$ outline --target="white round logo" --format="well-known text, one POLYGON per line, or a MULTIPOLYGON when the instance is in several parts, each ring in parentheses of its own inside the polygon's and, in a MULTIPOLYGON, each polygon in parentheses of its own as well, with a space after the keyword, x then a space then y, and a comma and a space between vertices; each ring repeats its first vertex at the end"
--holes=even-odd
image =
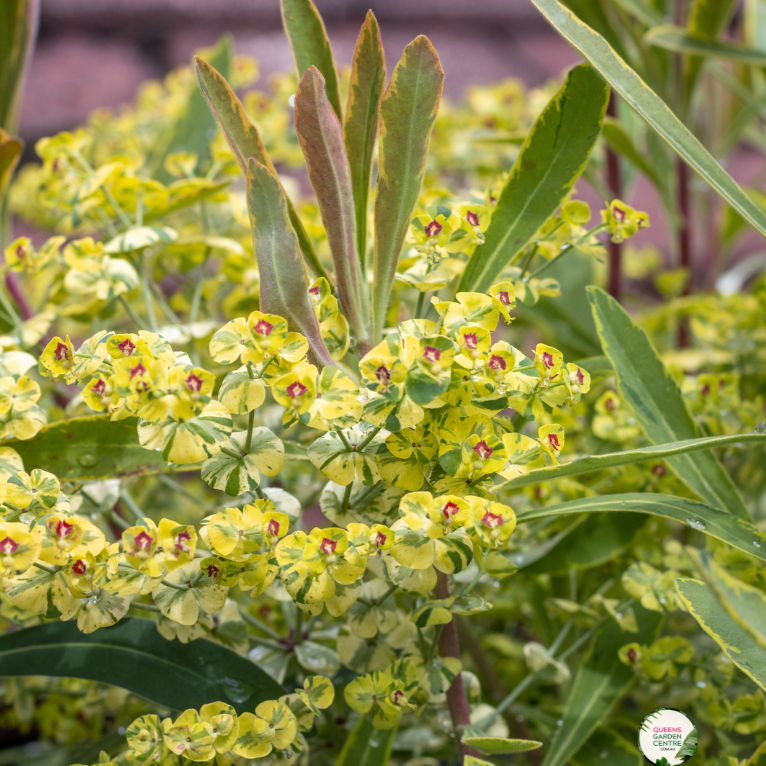
POLYGON ((639 730, 638 743, 640 750, 649 761, 657 766, 677 766, 689 760, 696 750, 697 740, 697 730, 690 718, 680 711, 673 709, 660 709, 649 715, 644 719, 639 730))

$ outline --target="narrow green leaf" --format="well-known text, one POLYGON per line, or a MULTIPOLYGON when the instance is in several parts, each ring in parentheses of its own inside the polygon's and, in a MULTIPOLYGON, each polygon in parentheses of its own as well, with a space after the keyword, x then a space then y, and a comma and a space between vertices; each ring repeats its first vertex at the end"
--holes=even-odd
POLYGON ((541 546, 541 556, 534 551, 524 553, 525 562, 519 562, 512 556, 512 562, 527 573, 537 574, 566 571, 573 569, 584 569, 603 564, 619 553, 632 541, 648 519, 639 514, 627 517, 604 514, 591 514, 577 521, 563 534, 557 535, 553 546, 548 543, 541 546))
POLYGON ((396 731, 396 727, 389 730, 383 730, 375 729, 367 716, 362 716, 351 733, 346 739, 340 754, 334 766, 386 766, 389 761, 396 731))
POLYGON ((730 43, 713 40, 706 40, 689 34, 684 28, 672 25, 666 25, 648 30, 644 38, 647 43, 660 48, 697 57, 719 59, 742 65, 760 67, 766 66, 766 52, 730 43))
POLYGON ((634 743, 629 741, 613 730, 609 729, 599 729, 594 733, 571 760, 573 766, 601 766, 605 763, 611 766, 643 766, 645 759, 634 743))
MULTIPOLYGON (((252 123, 239 99, 221 74, 206 62, 197 57, 195 61, 200 88, 244 174, 247 178, 247 160, 252 157, 272 171, 276 173, 263 144, 256 126, 252 123)), ((289 216, 297 237, 302 254, 310 268, 317 277, 323 277, 333 282, 319 261, 314 248, 291 200, 285 194, 289 216)))
POLYGON ((100 415, 56 422, 45 427, 31 440, 11 440, 4 442, 3 446, 11 447, 21 456, 27 473, 37 468, 53 472, 60 480, 77 481, 100 480, 109 478, 160 473, 172 470, 158 451, 145 449, 138 444, 136 417, 111 422, 108 416, 100 415))
POLYGON ((732 546, 762 561, 766 561, 766 535, 751 523, 724 511, 689 499, 656 493, 627 493, 578 499, 535 509, 520 512, 517 517, 518 524, 563 515, 600 512, 643 513, 659 516, 681 522, 693 529, 703 532, 732 546))
POLYGON ((732 618, 755 637, 758 642, 766 649, 766 597, 762 591, 732 576, 712 558, 708 552, 689 547, 687 550, 707 584, 713 589, 717 597, 732 618))
POLYGON ((0 128, 12 134, 17 132, 25 76, 29 65, 37 31, 40 8, 40 2, 36 0, 5 0, 0 6, 0 128))
POLYGON ((385 59, 378 24, 373 12, 369 10, 357 41, 353 59, 344 126, 344 137, 347 157, 349 161, 354 198, 356 219, 357 249, 362 266, 362 274, 367 261, 368 205, 373 157, 377 133, 380 101, 385 85, 385 59))
POLYGON ((312 0, 280 0, 283 24, 291 46, 299 80, 310 66, 315 66, 323 76, 326 82, 327 97, 339 120, 343 120, 340 100, 338 79, 331 46, 324 24, 318 11, 312 0))
POLYGON ((488 754, 509 754, 532 751, 542 747, 542 743, 537 741, 488 736, 480 737, 466 737, 462 739, 463 743, 478 750, 483 753, 488 754))
POLYGON ((292 326, 306 337, 317 361, 324 365, 335 366, 323 342, 308 291, 309 285, 297 238, 290 222, 286 197, 275 174, 253 158, 248 161, 247 195, 254 246, 259 268, 261 310, 289 318, 292 326))
POLYGON ((667 106, 617 54, 601 36, 581 21, 557 0, 531 0, 553 25, 605 78, 610 84, 652 127, 687 162, 764 236, 766 236, 766 216, 751 200, 667 106))
POLYGON ((495 206, 483 243, 476 248, 463 273, 457 291, 485 292, 496 280, 505 266, 521 251, 570 191, 583 170, 598 137, 609 100, 609 89, 598 74, 589 65, 581 65, 572 69, 563 85, 541 114, 527 137, 495 206))
POLYGON ((638 632, 632 633, 623 630, 615 620, 610 619, 596 633, 589 654, 581 666, 573 683, 564 711, 563 722, 544 759, 542 766, 563 766, 589 738, 617 701, 628 689, 636 677, 632 668, 622 664, 617 652, 624 645, 633 641, 643 644, 651 643, 658 633, 663 614, 645 609, 636 601, 632 605, 639 627, 638 632))
POLYGON ((375 207, 375 234, 374 277, 372 294, 373 343, 381 341, 389 298, 402 247, 421 188, 430 137, 442 92, 444 75, 438 56, 427 37, 420 36, 407 46, 395 68, 390 82, 380 104, 380 131, 379 174, 375 207))
POLYGON ((217 701, 229 702, 239 713, 252 711, 258 703, 280 697, 286 691, 255 664, 223 646, 204 640, 183 643, 165 640, 158 632, 154 620, 127 618, 113 626, 88 634, 80 633, 75 622, 52 622, 0 636, 0 676, 27 676, 32 675, 81 678, 119 686, 159 704, 179 711, 217 701))
POLYGON ((502 489, 510 490, 566 476, 573 476, 626 465, 667 458, 700 450, 709 450, 718 447, 743 444, 752 442, 766 444, 766 433, 750 433, 725 436, 703 437, 668 444, 656 445, 615 453, 583 457, 569 462, 532 470, 496 486, 496 490, 502 489))
POLYGON ((631 15, 645 26, 651 27, 660 25, 664 23, 663 15, 656 10, 651 4, 640 0, 613 0, 615 5, 631 15))
POLYGON ((758 642, 752 634, 733 619, 717 598, 714 590, 699 580, 684 578, 675 579, 676 589, 683 603, 705 632, 717 643, 732 662, 763 689, 766 690, 766 650, 758 642))
MULTIPOLYGON (((649 439, 657 445, 699 438, 700 433, 675 380, 662 362, 644 331, 636 325, 618 302, 598 287, 588 287, 588 293, 603 349, 613 365, 620 393, 649 439)), ((743 518, 748 518, 747 509, 735 486, 715 455, 707 450, 693 453, 685 453, 668 458, 668 463, 681 480, 703 500, 743 518)))
POLYGON ((295 127, 306 162, 309 178, 316 195, 334 263, 338 294, 341 307, 360 346, 369 349, 369 313, 356 246, 356 221, 350 169, 346 154, 341 125, 327 98, 324 79, 316 67, 312 66, 306 70, 299 84, 295 98, 295 127))
MULTIPOLYGON (((159 140, 150 160, 150 170, 152 177, 161 182, 167 184, 174 180, 164 166, 165 157, 171 153, 180 152, 195 153, 198 158, 198 168, 204 168, 210 158, 210 142, 215 130, 215 120, 207 107, 206 100, 198 89, 191 87, 186 104, 176 120, 159 140)), ((226 78, 231 76, 234 54, 232 38, 225 34, 219 41, 210 55, 210 64, 226 78)))
POLYGON ((664 184, 655 169, 645 156, 636 147, 632 139, 617 120, 607 117, 602 128, 602 135, 612 149, 616 151, 635 166, 660 192, 664 193, 664 184))

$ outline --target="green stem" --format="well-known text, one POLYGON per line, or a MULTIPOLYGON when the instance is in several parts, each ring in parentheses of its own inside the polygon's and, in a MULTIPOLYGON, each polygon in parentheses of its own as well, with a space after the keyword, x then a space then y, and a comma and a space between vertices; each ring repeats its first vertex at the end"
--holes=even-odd
POLYGON ((397 587, 396 585, 391 585, 388 589, 379 599, 375 599, 374 602, 377 606, 381 604, 391 595, 396 591, 397 587))
POLYGON ((344 494, 341 506, 343 514, 348 511, 350 498, 353 484, 353 482, 345 486, 344 494))
POLYGON ((385 488, 384 482, 380 481, 372 486, 365 489, 350 506, 352 508, 356 508, 359 506, 364 504, 374 497, 381 493, 385 488))
POLYGON ((294 642, 296 646, 301 644, 303 639, 303 612, 300 608, 296 606, 296 610, 295 633, 294 642))
POLYGON ((123 488, 120 493, 120 498, 133 516, 134 520, 138 520, 144 518, 145 514, 132 497, 127 490, 123 488))
POLYGON ((56 574, 58 570, 52 566, 43 563, 38 561, 34 562, 34 566, 38 568, 51 574, 56 574))
POLYGON ((131 601, 130 603, 131 607, 147 611, 152 612, 160 613, 161 611, 157 605, 151 604, 147 604, 137 601, 131 601))
POLYGON ((575 244, 579 244, 608 229, 608 224, 600 224, 587 232, 577 239, 577 243, 567 243, 556 256, 542 265, 534 272, 524 279, 526 282, 538 276, 571 251, 575 244))
POLYGON ((348 440, 344 433, 343 433, 341 429, 335 429, 344 446, 348 452, 353 452, 351 445, 348 440))
POLYGON ((238 605, 238 610, 240 615, 244 621, 254 628, 264 633, 274 639, 279 641, 283 638, 278 632, 262 621, 255 617, 242 607, 238 605))
POLYGON ((237 459, 242 460, 244 456, 241 453, 225 447, 221 447, 221 452, 237 459))
POLYGON ((361 452, 371 441, 381 430, 381 427, 375 427, 365 438, 357 447, 357 452, 361 452))
POLYGON ((134 322, 138 329, 144 329, 144 322, 136 313, 127 300, 124 295, 120 295, 118 299, 126 312, 134 322))
POLYGON ((200 506, 203 508, 207 509, 207 504, 199 497, 190 492, 174 479, 163 474, 159 474, 158 478, 160 482, 180 495, 200 506))

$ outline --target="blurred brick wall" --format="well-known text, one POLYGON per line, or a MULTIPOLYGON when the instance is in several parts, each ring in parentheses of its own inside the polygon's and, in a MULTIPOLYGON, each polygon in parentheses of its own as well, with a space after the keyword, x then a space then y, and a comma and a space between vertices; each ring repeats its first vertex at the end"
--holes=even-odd
MULTIPOLYGON (((279 0, 43 0, 40 36, 27 85, 20 132, 31 143, 39 137, 78 125, 93 108, 114 107, 131 100, 141 80, 162 76, 171 68, 187 62, 196 48, 213 44, 222 32, 233 32, 238 51, 252 55, 259 60, 262 77, 293 68, 289 46, 281 29, 279 0)), ((349 63, 360 25, 368 8, 372 7, 380 22, 390 72, 405 45, 418 34, 428 34, 439 52, 445 71, 445 94, 458 100, 467 86, 515 75, 534 87, 580 60, 578 55, 550 29, 528 0, 316 0, 327 25, 338 61, 349 63)))

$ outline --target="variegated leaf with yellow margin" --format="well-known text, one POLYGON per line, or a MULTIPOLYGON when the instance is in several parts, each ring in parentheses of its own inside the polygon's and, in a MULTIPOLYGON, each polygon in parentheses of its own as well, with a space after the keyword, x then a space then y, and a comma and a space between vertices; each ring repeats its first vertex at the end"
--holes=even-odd
POLYGON ((325 486, 320 497, 320 506, 324 514, 335 524, 341 527, 347 527, 349 523, 358 522, 389 525, 399 518, 398 510, 400 501, 406 490, 390 486, 382 482, 371 489, 355 478, 347 508, 343 507, 344 486, 329 481, 325 486))
POLYGON ((703 629, 721 648, 728 658, 743 672, 766 691, 766 649, 761 645, 752 632, 744 627, 732 617, 717 597, 713 588, 698 580, 687 578, 679 578, 674 582, 682 603, 703 629))
POLYGON ((130 599, 109 592, 101 588, 91 596, 83 600, 77 619, 77 627, 85 634, 91 633, 100 628, 107 627, 115 624, 125 616, 130 606, 130 599))
POLYGON ((138 426, 138 435, 141 446, 147 449, 158 449, 168 462, 183 465, 199 462, 217 454, 232 430, 232 418, 226 407, 218 401, 211 401, 199 414, 190 420, 183 422, 168 420, 160 424, 155 424, 148 421, 140 420, 138 426))
MULTIPOLYGON (((357 477, 365 486, 371 486, 380 479, 375 454, 387 435, 382 431, 377 434, 360 450, 349 450, 335 431, 329 431, 311 444, 307 451, 309 459, 315 467, 334 482, 346 487, 357 477)), ((344 436, 352 447, 361 443, 367 438, 358 426, 344 431, 344 436)))
POLYGON ((199 561, 195 560, 163 578, 179 585, 187 585, 184 589, 174 588, 161 583, 153 593, 153 597, 162 614, 170 619, 183 625, 192 625, 197 621, 200 611, 211 614, 220 610, 226 602, 228 589, 214 583, 205 575, 195 582, 195 578, 201 573, 199 561))
POLYGON ((218 400, 233 414, 246 414, 259 407, 265 399, 265 385, 260 379, 251 377, 248 370, 245 368, 228 373, 222 381, 218 394, 218 400))
POLYGON ((204 462, 201 468, 201 478, 212 487, 220 490, 233 497, 240 495, 247 491, 254 491, 260 486, 260 471, 268 476, 276 476, 284 465, 284 445, 267 427, 255 427, 252 432, 251 442, 248 449, 246 431, 234 433, 220 446, 228 452, 220 451, 204 462), (236 452, 239 458, 229 453, 236 452))

